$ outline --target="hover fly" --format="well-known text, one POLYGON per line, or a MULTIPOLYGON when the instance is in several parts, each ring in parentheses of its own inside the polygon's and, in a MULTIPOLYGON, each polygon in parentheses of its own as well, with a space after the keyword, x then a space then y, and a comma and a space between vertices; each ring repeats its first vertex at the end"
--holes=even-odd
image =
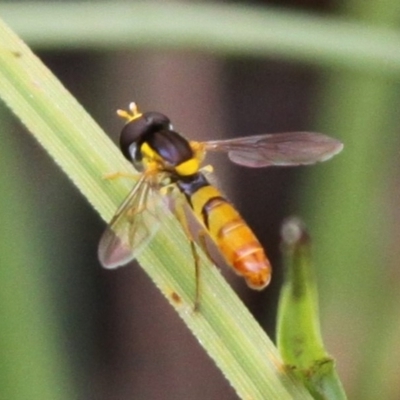
MULTIPOLYGON (((255 235, 234 207, 208 179, 201 166, 207 151, 225 152, 233 163, 252 168, 275 166, 295 166, 312 164, 321 161, 325 161, 340 152, 343 146, 340 142, 323 134, 307 132, 296 132, 260 135, 224 140, 217 140, 201 142, 188 140, 174 129, 169 118, 158 112, 140 112, 135 103, 131 103, 128 111, 118 110, 118 114, 127 120, 120 137, 120 147, 123 154, 142 175, 109 224, 100 241, 98 254, 101 264, 106 268, 114 268, 126 264, 138 256, 139 252, 149 243, 160 225, 158 215, 166 196, 173 196, 186 205, 206 236, 214 243, 228 265, 232 267, 236 273, 244 278, 249 287, 260 290, 267 286, 271 277, 271 267, 263 248, 255 235)), ((185 220, 180 212, 178 218, 186 232, 188 231, 185 220)), ((192 237, 188 234, 192 247, 193 243, 192 237)), ((204 249, 204 240, 200 244, 204 249)))

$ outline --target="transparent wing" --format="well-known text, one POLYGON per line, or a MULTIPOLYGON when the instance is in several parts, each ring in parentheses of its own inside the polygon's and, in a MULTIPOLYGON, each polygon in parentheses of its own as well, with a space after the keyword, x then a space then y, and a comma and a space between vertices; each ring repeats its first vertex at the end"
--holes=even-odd
POLYGON ((138 256, 154 236, 160 225, 158 214, 162 204, 162 197, 154 188, 152 182, 149 182, 147 177, 144 174, 119 208, 107 227, 100 240, 98 251, 98 256, 101 263, 105 268, 112 269, 126 264, 138 256))
POLYGON ((312 164, 319 161, 325 161, 337 154, 342 150, 343 144, 339 141, 323 134, 308 132, 291 132, 287 133, 264 134, 253 136, 224 140, 201 142, 198 145, 206 151, 216 151, 227 152, 231 161, 237 164, 249 167, 286 166, 295 166, 312 164))

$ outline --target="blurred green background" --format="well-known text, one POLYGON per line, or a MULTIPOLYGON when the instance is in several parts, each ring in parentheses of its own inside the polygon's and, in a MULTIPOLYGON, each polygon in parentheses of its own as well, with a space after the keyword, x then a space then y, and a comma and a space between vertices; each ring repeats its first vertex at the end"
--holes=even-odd
MULTIPOLYGON (((302 130, 321 131, 344 141, 344 152, 329 162, 309 168, 249 170, 231 165, 224 157, 212 158, 218 181, 264 244, 274 266, 274 282, 262 293, 254 293, 228 271, 226 275, 269 334, 274 335, 277 296, 282 276, 278 234, 283 218, 296 213, 305 220, 312 236, 315 264, 319 282, 322 328, 327 348, 335 359, 349 399, 399 399, 398 371, 400 323, 398 280, 399 197, 398 146, 400 59, 400 3, 395 1, 284 1, 183 3, 171 2, 0 2, 0 17, 16 30, 108 133, 116 140, 122 124, 114 113, 134 99, 143 110, 157 110, 169 115, 178 131, 196 139, 212 139, 268 132, 302 130), (127 24, 122 11, 132 12, 132 24, 127 24)), ((97 244, 104 225, 77 190, 13 116, 0 103, 0 235, 0 400, 41 399, 236 399, 236 395, 140 268, 125 268, 114 271, 102 271, 96 258, 97 244)))

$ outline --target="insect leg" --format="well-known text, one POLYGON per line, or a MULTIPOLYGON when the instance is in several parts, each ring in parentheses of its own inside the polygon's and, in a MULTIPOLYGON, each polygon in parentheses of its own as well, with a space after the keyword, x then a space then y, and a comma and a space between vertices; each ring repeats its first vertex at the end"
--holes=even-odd
POLYGON ((189 241, 192 254, 194 260, 195 272, 195 297, 193 309, 195 312, 199 310, 200 302, 200 259, 198 253, 196 249, 195 242, 193 238, 188 225, 188 221, 186 216, 183 204, 177 200, 177 202, 175 205, 175 215, 178 221, 182 227, 189 241))
MULTIPOLYGON (((196 284, 196 297, 195 310, 198 310, 199 305, 200 291, 200 260, 196 249, 193 241, 191 241, 192 250, 195 261, 196 284)), ((198 231, 198 243, 204 252, 207 257, 213 264, 217 265, 217 262, 213 258, 211 254, 208 249, 207 242, 208 233, 204 230, 198 231)))
POLYGON ((208 249, 207 244, 207 240, 208 235, 207 231, 203 230, 199 232, 198 236, 199 244, 202 249, 206 255, 207 257, 213 264, 218 265, 218 263, 214 259, 208 249))
POLYGON ((135 180, 138 180, 138 174, 135 174, 127 172, 117 171, 118 172, 114 172, 108 173, 103 175, 103 179, 110 180, 118 179, 123 178, 127 178, 135 180))
POLYGON ((193 311, 199 311, 200 305, 200 260, 196 249, 195 242, 190 237, 190 243, 192 254, 194 259, 195 267, 195 296, 194 307, 193 311))

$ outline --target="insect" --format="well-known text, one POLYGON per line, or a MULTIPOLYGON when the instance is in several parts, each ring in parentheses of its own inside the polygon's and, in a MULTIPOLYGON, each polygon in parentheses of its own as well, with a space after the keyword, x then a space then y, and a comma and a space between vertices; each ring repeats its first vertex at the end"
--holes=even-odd
MULTIPOLYGON (((221 193, 217 188, 210 184, 201 166, 207 151, 225 152, 232 162, 246 167, 291 166, 305 165, 327 160, 342 150, 343 145, 338 141, 322 134, 307 132, 297 132, 259 135, 232 139, 201 142, 190 141, 175 131, 168 117, 158 112, 140 113, 135 103, 131 103, 128 111, 118 110, 118 114, 127 120, 120 137, 120 147, 123 154, 141 173, 140 178, 109 224, 100 241, 98 253, 101 264, 106 268, 114 268, 126 264, 138 256, 152 238, 160 225, 158 216, 165 202, 165 196, 173 196, 179 199, 177 203, 189 210, 201 228, 198 242, 207 252, 205 241, 200 239, 208 236, 215 245, 228 265, 244 278, 249 287, 260 290, 267 286, 271 277, 271 267, 263 248, 254 234, 233 206, 221 193)), ((178 218, 188 233, 185 219, 180 211, 178 218)), ((189 235, 190 242, 194 250, 193 240, 189 235)), ((198 267, 196 261, 196 277, 198 277, 198 267)))

